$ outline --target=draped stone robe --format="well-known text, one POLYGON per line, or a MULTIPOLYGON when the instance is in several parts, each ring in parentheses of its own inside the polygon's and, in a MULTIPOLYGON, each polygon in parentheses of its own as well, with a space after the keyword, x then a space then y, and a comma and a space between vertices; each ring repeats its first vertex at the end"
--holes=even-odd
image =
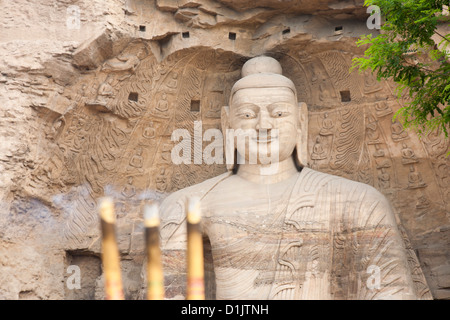
POLYGON ((166 280, 167 295, 183 294, 185 279, 185 256, 186 244, 185 205, 186 198, 193 195, 201 197, 203 232, 210 242, 215 278, 215 298, 220 299, 415 299, 416 295, 404 244, 397 227, 392 209, 384 196, 370 186, 331 175, 317 172, 305 167, 301 172, 282 182, 268 185, 253 183, 228 173, 174 193, 161 204, 162 223, 161 232, 166 280))

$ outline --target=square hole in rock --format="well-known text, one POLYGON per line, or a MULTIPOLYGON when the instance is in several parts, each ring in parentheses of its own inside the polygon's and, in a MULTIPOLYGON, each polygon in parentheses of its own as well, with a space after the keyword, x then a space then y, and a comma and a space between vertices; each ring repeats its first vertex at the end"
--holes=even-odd
POLYGON ((349 102, 351 101, 351 97, 350 92, 349 90, 344 90, 346 91, 340 91, 341 101, 342 102, 349 102))
POLYGON ((146 26, 142 25, 139 26, 139 31, 144 32, 146 31, 146 26))
POLYGON ((229 39, 232 40, 236 40, 236 33, 232 32, 229 32, 229 39))
POLYGON ((183 32, 182 35, 183 38, 189 38, 190 37, 190 33, 188 32, 183 32))
POLYGON ((343 26, 339 26, 335 27, 335 35, 339 35, 343 33, 343 26))
POLYGON ((191 103, 190 110, 194 112, 199 112, 200 110, 200 101, 198 100, 191 100, 191 103))
POLYGON ((136 102, 138 102, 138 93, 134 92, 130 92, 128 98, 128 100, 136 102))

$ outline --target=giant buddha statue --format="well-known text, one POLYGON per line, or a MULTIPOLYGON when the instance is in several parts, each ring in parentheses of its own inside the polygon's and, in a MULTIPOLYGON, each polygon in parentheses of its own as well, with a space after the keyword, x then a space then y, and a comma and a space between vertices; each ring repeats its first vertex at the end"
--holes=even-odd
POLYGON ((255 130, 256 136, 240 144, 227 137, 225 141, 226 154, 233 157, 227 160, 229 172, 173 193, 161 203, 162 222, 161 234, 167 284, 167 290, 177 293, 175 287, 185 282, 186 221, 185 208, 187 198, 192 196, 201 197, 202 226, 205 239, 210 246, 214 275, 213 296, 218 299, 415 299, 416 295, 404 245, 391 206, 385 197, 371 186, 336 176, 315 171, 307 167, 307 131, 308 115, 305 103, 298 103, 296 89, 292 81, 282 75, 281 65, 273 58, 262 56, 247 60, 242 69, 242 77, 232 88, 228 105, 222 108, 222 131, 255 130), (271 154, 277 154, 276 160, 269 163, 260 158, 259 149, 270 149, 271 154))

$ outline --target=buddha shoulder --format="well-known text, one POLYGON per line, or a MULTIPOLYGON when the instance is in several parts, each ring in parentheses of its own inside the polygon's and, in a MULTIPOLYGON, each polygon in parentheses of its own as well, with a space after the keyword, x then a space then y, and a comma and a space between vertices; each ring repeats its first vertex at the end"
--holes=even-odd
POLYGON ((317 190, 326 186, 330 186, 329 191, 334 193, 339 192, 340 195, 354 197, 358 195, 363 196, 367 199, 387 201, 384 195, 373 187, 367 184, 355 181, 335 175, 316 171, 308 168, 304 168, 305 171, 303 175, 302 184, 304 190, 310 190, 315 189, 317 190))
POLYGON ((176 212, 177 216, 181 210, 180 214, 184 215, 184 205, 189 197, 198 197, 202 198, 218 183, 232 174, 229 171, 220 175, 206 180, 200 183, 179 190, 174 192, 164 199, 161 205, 161 211, 164 218, 168 218, 176 212))

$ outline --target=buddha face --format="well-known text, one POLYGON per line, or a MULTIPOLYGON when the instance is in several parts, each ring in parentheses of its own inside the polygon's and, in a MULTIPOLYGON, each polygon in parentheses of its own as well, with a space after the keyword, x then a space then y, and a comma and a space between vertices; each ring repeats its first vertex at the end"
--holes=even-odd
POLYGON ((238 142, 239 137, 235 138, 235 145, 241 157, 245 157, 246 163, 251 163, 251 159, 257 159, 257 163, 267 164, 267 157, 264 161, 260 154, 267 155, 272 161, 271 163, 284 160, 291 156, 296 145, 299 125, 298 105, 294 93, 288 88, 281 87, 277 88, 247 88, 239 90, 235 93, 232 99, 230 109, 230 127, 236 132, 254 132, 246 140, 245 144, 238 142))

